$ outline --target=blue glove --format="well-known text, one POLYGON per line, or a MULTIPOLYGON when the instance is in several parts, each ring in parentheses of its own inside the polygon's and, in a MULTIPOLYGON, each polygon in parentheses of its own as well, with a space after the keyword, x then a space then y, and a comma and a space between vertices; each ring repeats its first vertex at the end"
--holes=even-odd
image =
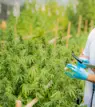
MULTIPOLYGON (((87 67, 87 66, 79 62, 77 62, 77 66, 78 68, 82 68, 86 69, 87 67)), ((84 63, 89 64, 89 60, 88 59, 80 58, 80 60, 84 63)))
POLYGON ((86 72, 86 70, 82 68, 78 68, 77 66, 71 64, 67 64, 67 68, 68 68, 72 71, 70 72, 68 71, 64 72, 65 74, 71 78, 74 78, 82 80, 87 80, 89 74, 90 73, 86 72))

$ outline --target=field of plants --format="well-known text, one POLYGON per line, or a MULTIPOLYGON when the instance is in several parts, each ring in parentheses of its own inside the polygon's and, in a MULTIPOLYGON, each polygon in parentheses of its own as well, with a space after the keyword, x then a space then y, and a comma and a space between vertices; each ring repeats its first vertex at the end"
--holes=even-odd
MULTIPOLYGON (((15 107, 16 100, 20 100, 22 103, 22 107, 26 105, 34 99, 38 100, 37 101, 35 105, 33 107, 79 107, 78 103, 79 103, 78 99, 82 99, 83 95, 84 83, 85 82, 74 79, 71 79, 67 77, 64 73, 64 69, 66 64, 69 63, 76 63, 72 57, 71 54, 73 50, 77 56, 81 53, 82 48, 84 48, 87 38, 88 34, 88 31, 84 32, 84 27, 85 27, 84 23, 80 24, 79 18, 78 20, 80 14, 76 13, 77 14, 74 13, 72 5, 70 5, 66 8, 63 7, 54 2, 46 4, 45 6, 39 6, 35 4, 35 2, 31 3, 33 4, 27 3, 21 8, 21 12, 19 17, 15 18, 12 14, 7 21, 7 26, 6 30, 0 30, 0 107, 15 107), (71 21, 71 27, 67 24, 71 21), (78 28, 80 32, 79 31, 77 35, 77 28, 78 28), (78 24, 81 25, 81 28, 78 27, 78 24), (71 38, 68 37, 71 35, 71 38), (65 45, 68 44, 67 46, 65 45)), ((88 17, 88 24, 92 20, 88 17)), ((90 30, 90 26, 89 29, 87 28, 89 25, 88 26, 86 22, 86 29, 90 30)), ((31 107, 33 106, 26 106, 27 107, 31 107)), ((83 20, 84 22, 85 18, 85 16, 83 20)), ((79 7, 78 10, 80 9, 79 7)))

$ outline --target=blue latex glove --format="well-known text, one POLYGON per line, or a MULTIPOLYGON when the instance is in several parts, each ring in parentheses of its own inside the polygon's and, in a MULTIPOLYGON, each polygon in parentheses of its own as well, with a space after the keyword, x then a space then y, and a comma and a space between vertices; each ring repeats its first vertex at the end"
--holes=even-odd
MULTIPOLYGON (((88 67, 86 65, 82 64, 79 62, 77 62, 77 66, 78 68, 82 68, 86 69, 88 67)), ((81 61, 87 64, 89 64, 89 60, 88 59, 80 58, 81 61)))
POLYGON ((77 66, 71 64, 67 64, 67 66, 65 66, 71 70, 71 72, 67 71, 64 73, 71 78, 74 78, 83 80, 87 80, 89 73, 88 75, 88 71, 87 73, 86 70, 82 68, 78 68, 77 66))

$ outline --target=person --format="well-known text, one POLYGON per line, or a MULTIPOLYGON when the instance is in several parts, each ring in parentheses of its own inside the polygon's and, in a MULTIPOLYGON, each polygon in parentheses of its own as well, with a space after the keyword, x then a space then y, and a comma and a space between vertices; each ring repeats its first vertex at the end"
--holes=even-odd
MULTIPOLYGON (((67 68, 71 70, 69 73, 69 71, 65 71, 64 73, 71 78, 75 78, 77 79, 84 80, 86 81, 85 86, 84 92, 84 96, 83 101, 84 99, 84 104, 88 106, 86 107, 95 107, 95 68, 88 68, 87 70, 85 69, 86 67, 81 64, 80 63, 80 67, 78 66, 79 64, 75 65, 69 64, 67 64, 67 68)), ((88 64, 95 65, 95 29, 93 29, 90 33, 87 40, 86 45, 81 56, 80 57, 82 61, 87 61, 90 63, 88 64)))

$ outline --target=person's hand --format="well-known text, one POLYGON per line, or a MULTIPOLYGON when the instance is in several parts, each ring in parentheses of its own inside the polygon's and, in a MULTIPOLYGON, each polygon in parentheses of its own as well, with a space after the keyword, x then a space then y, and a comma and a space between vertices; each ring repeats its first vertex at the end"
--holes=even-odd
POLYGON ((82 68, 78 68, 77 66, 71 64, 67 64, 67 66, 66 67, 72 71, 65 71, 64 73, 71 78, 74 78, 83 80, 87 80, 89 73, 88 75, 88 71, 87 73, 86 70, 82 68))
MULTIPOLYGON (((79 62, 77 62, 77 66, 78 68, 82 68, 86 69, 87 67, 87 66, 79 62)), ((80 59, 83 63, 88 64, 89 64, 89 60, 85 58, 83 58, 81 57, 80 59)))

